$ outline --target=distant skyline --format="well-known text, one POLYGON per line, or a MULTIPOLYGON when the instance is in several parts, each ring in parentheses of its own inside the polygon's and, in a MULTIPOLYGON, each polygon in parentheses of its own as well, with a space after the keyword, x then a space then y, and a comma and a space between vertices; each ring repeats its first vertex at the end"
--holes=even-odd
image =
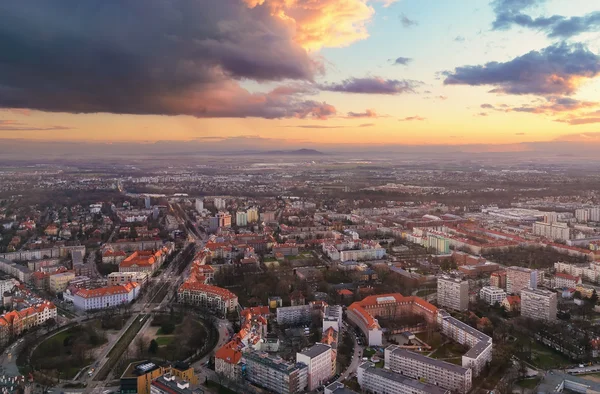
POLYGON ((29 141, 73 141, 103 143, 171 141, 192 141, 188 148, 276 149, 313 148, 345 151, 391 146, 454 145, 482 151, 558 150, 553 147, 573 147, 600 144, 600 11, 596 2, 587 0, 427 0, 223 0, 217 1, 185 0, 130 2, 113 0, 90 2, 33 0, 0 4, 0 145, 24 149, 29 141))

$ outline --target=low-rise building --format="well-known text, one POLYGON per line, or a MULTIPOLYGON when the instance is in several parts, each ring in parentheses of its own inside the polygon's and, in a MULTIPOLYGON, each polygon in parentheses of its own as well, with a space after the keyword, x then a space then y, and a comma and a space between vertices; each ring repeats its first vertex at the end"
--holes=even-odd
POLYGON ((493 286, 484 286, 480 291, 480 298, 488 304, 493 305, 497 303, 501 303, 506 297, 506 292, 500 288, 493 286))
POLYGON ((568 288, 574 288, 578 285, 582 283, 580 277, 572 275, 567 273, 557 272, 553 279, 553 288, 557 289, 568 288))
POLYGON ((110 308, 123 305, 130 303, 137 298, 140 288, 137 283, 133 282, 122 285, 109 286, 91 289, 80 288, 73 291, 72 296, 74 306, 81 310, 93 310, 110 308))
POLYGON ((384 350, 385 364, 386 368, 411 378, 423 381, 459 393, 466 393, 471 390, 472 384, 472 369, 435 359, 403 349, 396 345, 390 345, 384 350))
POLYGON ((238 307, 238 297, 229 290, 222 288, 197 282, 188 282, 183 283, 179 288, 178 293, 178 302, 205 307, 221 313, 223 315, 233 311, 238 307))
POLYGON ((514 295, 516 296, 511 296, 509 295, 503 300, 501 304, 504 309, 508 312, 516 312, 520 311, 521 307, 521 300, 520 296, 514 295))
POLYGON ((280 325, 296 325, 307 324, 311 322, 312 314, 312 307, 309 305, 296 305, 298 306, 282 307, 277 307, 277 323, 280 325))
POLYGON ((48 278, 49 290, 55 294, 63 292, 68 286, 70 281, 72 281, 75 277, 75 272, 71 271, 67 271, 65 272, 59 272, 50 274, 48 278))
POLYGON ((399 373, 394 372, 388 369, 376 368, 374 364, 369 362, 365 362, 358 367, 357 376, 358 382, 361 388, 365 392, 373 393, 408 394, 450 394, 450 390, 431 384, 407 377, 399 373))
POLYGON ((114 272, 107 275, 108 282, 108 286, 123 285, 129 283, 134 282, 138 283, 141 287, 145 286, 149 280, 150 276, 148 272, 114 272))

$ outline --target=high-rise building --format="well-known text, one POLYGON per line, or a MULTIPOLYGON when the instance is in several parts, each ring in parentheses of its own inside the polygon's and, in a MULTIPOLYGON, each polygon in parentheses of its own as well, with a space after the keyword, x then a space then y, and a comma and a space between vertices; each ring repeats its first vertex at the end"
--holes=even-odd
POLYGON ((437 282, 437 299, 439 307, 447 308, 459 311, 464 311, 468 310, 469 296, 468 292, 469 288, 468 281, 461 281, 463 280, 447 277, 440 277, 437 282))
POLYGON ((223 198, 215 198, 214 201, 214 205, 217 210, 222 210, 226 208, 226 200, 223 198))
POLYGON ((544 223, 552 224, 558 222, 558 220, 559 214, 556 212, 546 212, 544 215, 544 223))
POLYGON ((590 221, 591 217, 591 208, 582 208, 580 209, 576 209, 575 212, 575 217, 578 222, 583 223, 590 221))
POLYGON ((198 213, 201 213, 204 209, 204 204, 203 199, 197 198, 195 201, 195 208, 198 213))
POLYGON ((247 226, 248 222, 247 217, 247 213, 243 211, 240 211, 236 212, 236 225, 240 227, 242 227, 247 226))
POLYGON ((268 353, 252 351, 243 354, 243 359, 245 360, 246 372, 245 376, 247 380, 272 392, 284 394, 291 394, 304 392, 308 384, 308 368, 306 364, 300 363, 290 363, 278 357, 271 357, 268 353))
POLYGON ((332 347, 328 345, 320 343, 316 343, 315 345, 296 354, 296 363, 302 363, 308 366, 308 390, 312 391, 329 380, 332 375, 332 347))
POLYGON ((151 209, 152 205, 151 204, 151 197, 149 196, 145 196, 145 208, 147 209, 151 209))
POLYGON ((265 211, 260 214, 261 221, 264 222, 271 222, 275 221, 275 214, 277 214, 273 211, 265 211))
POLYGON ((450 240, 447 238, 440 235, 434 234, 428 234, 427 240, 428 244, 428 247, 434 249, 437 254, 450 254, 450 240))
POLYGON ((512 266, 507 268, 506 290, 507 294, 520 294, 523 289, 528 288, 537 288, 538 282, 538 271, 527 268, 512 266))
POLYGON ((450 394, 450 390, 441 387, 404 376, 402 374, 391 371, 387 369, 380 368, 376 368, 374 364, 369 362, 365 362, 358 366, 357 376, 358 382, 363 392, 378 393, 411 394, 450 394))
POLYGON ((567 224, 558 222, 552 223, 538 222, 533 223, 533 231, 534 235, 536 235, 547 238, 553 240, 570 240, 570 230, 567 224))
POLYGON ((480 298, 490 305, 493 305, 497 303, 501 303, 506 297, 506 292, 498 287, 492 286, 484 286, 480 291, 480 298))
POLYGON ((592 207, 590 210, 590 220, 596 222, 600 222, 600 207, 592 207))
POLYGON ((521 314, 523 317, 527 317, 538 320, 543 320, 552 321, 556 320, 557 308, 557 293, 548 290, 538 289, 523 289, 521 292, 521 314))
POLYGON ((403 349, 396 345, 390 345, 385 350, 384 355, 386 368, 411 378, 421 380, 440 387, 459 393, 467 393, 472 388, 472 372, 471 368, 467 368, 441 360, 427 357, 424 355, 403 349))
POLYGON ((254 223, 258 222, 259 216, 258 209, 254 207, 247 209, 247 222, 250 223, 254 223))

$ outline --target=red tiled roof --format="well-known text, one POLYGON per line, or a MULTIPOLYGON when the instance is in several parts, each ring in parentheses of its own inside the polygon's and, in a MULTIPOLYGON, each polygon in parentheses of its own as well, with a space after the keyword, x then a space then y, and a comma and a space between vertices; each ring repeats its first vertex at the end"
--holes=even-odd
POLYGON ((191 291, 199 291, 214 294, 219 296, 225 299, 233 299, 238 297, 229 290, 215 286, 205 284, 197 282, 184 282, 179 289, 179 293, 186 290, 191 291))

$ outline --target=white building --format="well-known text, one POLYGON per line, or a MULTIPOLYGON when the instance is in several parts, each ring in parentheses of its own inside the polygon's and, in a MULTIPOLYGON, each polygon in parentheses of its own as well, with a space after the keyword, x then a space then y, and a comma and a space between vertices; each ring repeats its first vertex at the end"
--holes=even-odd
POLYGON ((214 201, 214 205, 217 210, 224 210, 226 207, 226 200, 223 198, 215 198, 214 201))
POLYGON ((315 345, 296 354, 296 363, 302 363, 308 366, 308 390, 312 391, 330 379, 332 375, 332 348, 328 345, 320 343, 316 343, 315 345))
POLYGON ((464 311, 468 310, 469 296, 468 292, 469 288, 468 281, 461 281, 463 280, 447 277, 440 277, 437 282, 437 301, 440 307, 447 308, 459 311, 464 311))
POLYGON ((248 222, 247 217, 247 213, 243 211, 240 211, 236 212, 236 225, 240 227, 242 227, 247 226, 248 222))
POLYGON ((311 305, 296 305, 298 306, 282 307, 277 307, 277 323, 280 325, 294 325, 307 324, 311 322, 312 310, 311 305))
POLYGON ((578 222, 582 223, 586 223, 590 221, 591 215, 591 209, 589 208, 583 208, 581 209, 576 209, 575 212, 575 217, 578 222))
POLYGON ((500 288, 493 286, 484 286, 480 291, 480 298, 490 305, 493 305, 497 303, 501 303, 506 297, 506 292, 500 288))
POLYGON ((130 303, 137 297, 140 288, 137 283, 130 283, 123 285, 110 286, 94 289, 88 289, 82 288, 75 291, 72 295, 73 303, 76 308, 82 310, 93 310, 109 308, 130 303))
POLYGON ((338 305, 328 305, 324 307, 323 318, 323 327, 322 331, 324 332, 331 327, 337 332, 339 333, 342 326, 342 322, 343 310, 342 306, 338 305))
POLYGON ((540 289, 523 289, 521 293, 521 314, 523 317, 527 317, 538 320, 552 321, 556 320, 557 308, 557 294, 551 291, 540 289))
POLYGON ((567 224, 559 222, 554 223, 536 222, 533 225, 533 234, 544 237, 553 240, 570 240, 570 230, 567 224))
POLYGON ((581 284, 581 278, 567 273, 557 272, 553 280, 553 288, 557 289, 558 288, 562 289, 565 288, 575 288, 579 284, 581 284))
POLYGON ((264 353, 251 351, 243 354, 243 361, 246 366, 246 371, 245 378, 251 382, 272 392, 284 394, 292 394, 305 392, 308 382, 308 369, 307 365, 300 363, 290 363, 278 357, 274 357, 264 353))
POLYGON ((380 368, 376 368, 374 364, 369 362, 364 362, 358 367, 357 374, 357 379, 362 391, 372 393, 409 394, 450 394, 450 390, 438 386, 413 379, 387 369, 380 368))
POLYGON ((204 210, 204 204, 203 199, 198 198, 198 199, 195 200, 195 208, 198 213, 202 213, 204 210))
POLYGON ((396 345, 390 345, 385 350, 385 368, 417 380, 422 380, 434 385, 459 393, 467 393, 472 388, 472 370, 467 368, 440 360, 435 359, 403 349, 396 345))

